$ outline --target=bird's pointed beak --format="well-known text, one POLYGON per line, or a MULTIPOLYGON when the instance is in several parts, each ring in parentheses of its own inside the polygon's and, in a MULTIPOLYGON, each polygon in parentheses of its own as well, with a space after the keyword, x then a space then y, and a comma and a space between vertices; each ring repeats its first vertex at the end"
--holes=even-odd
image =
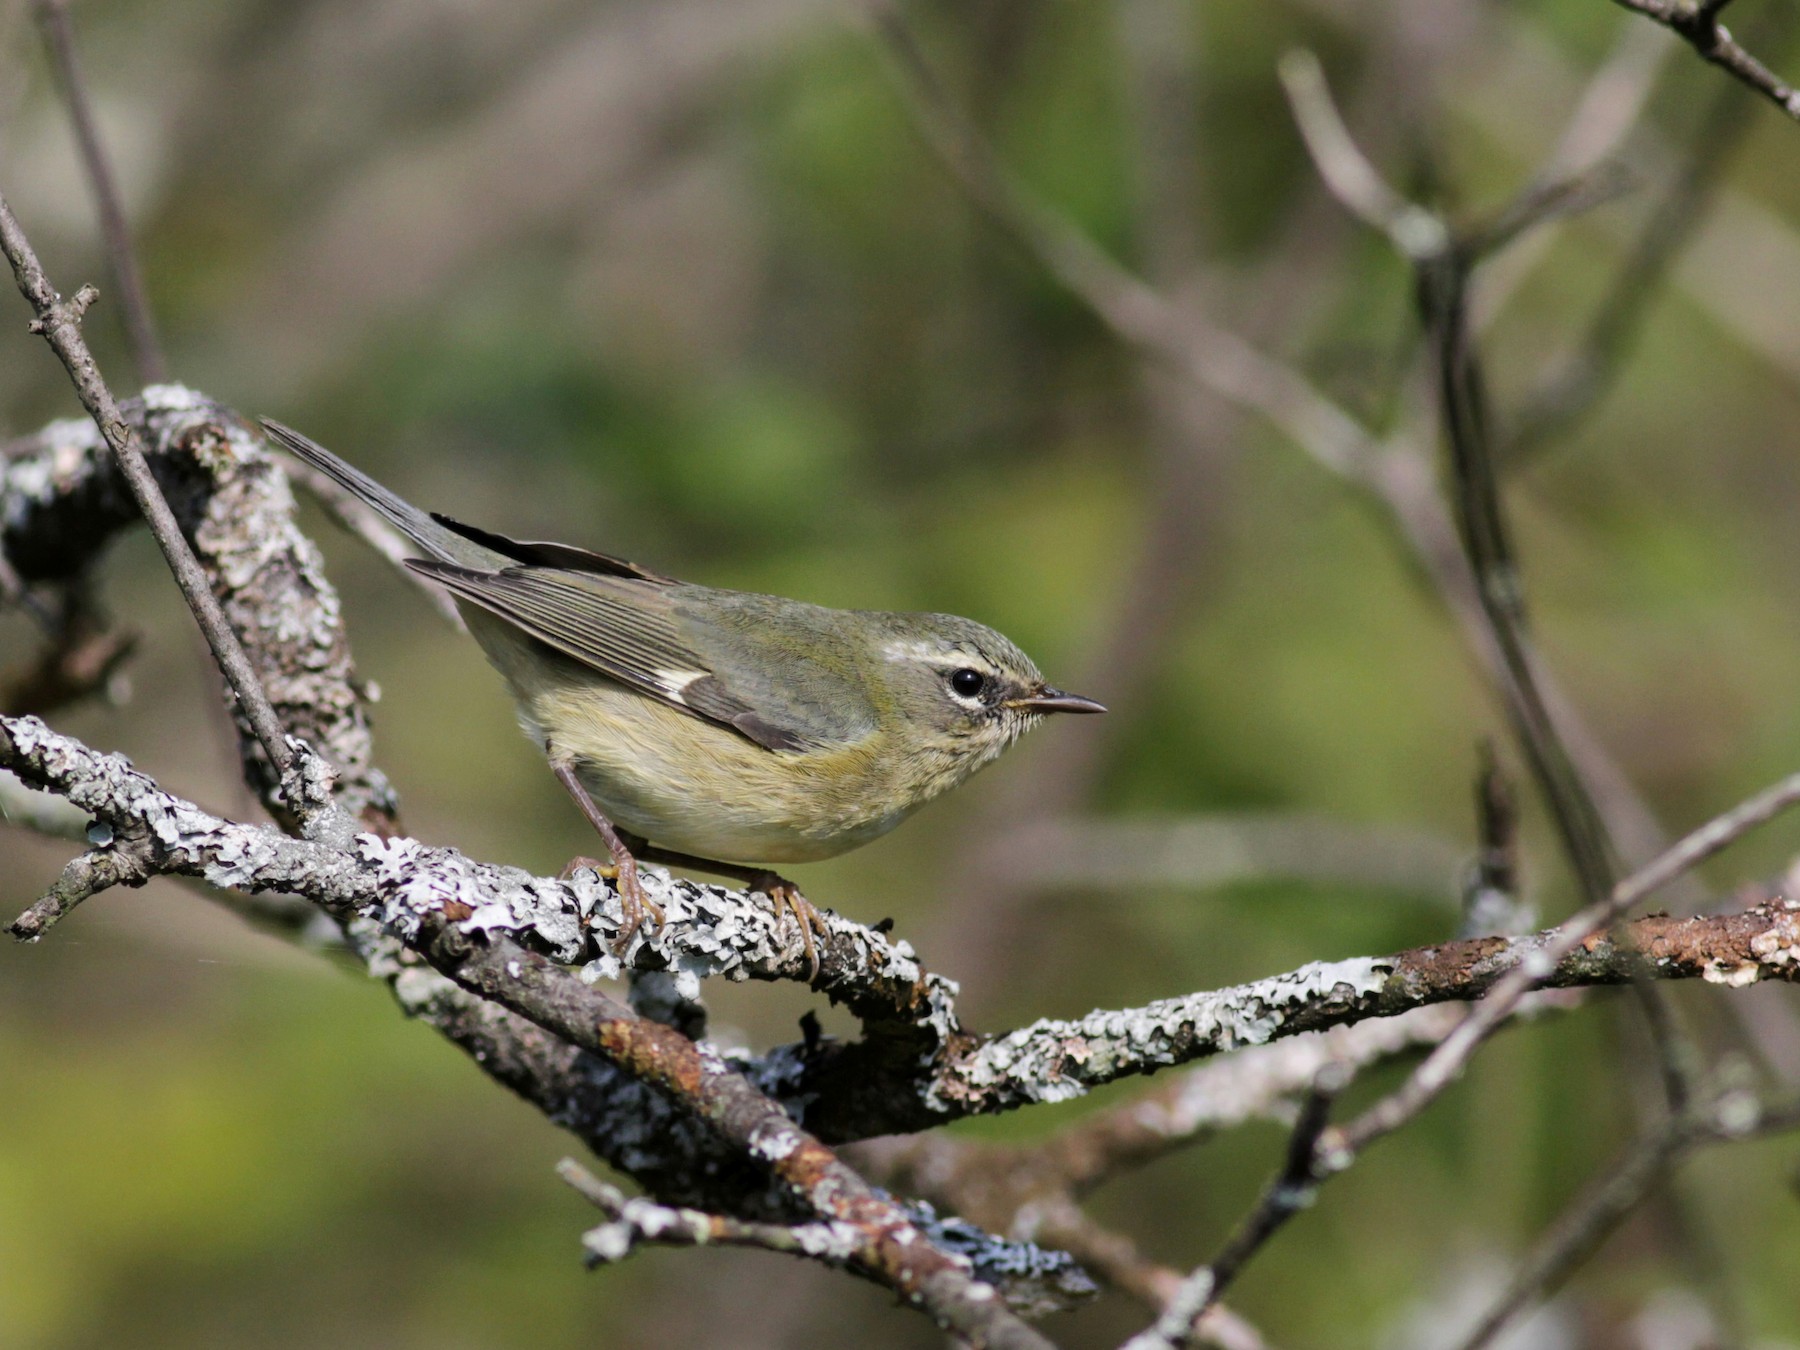
POLYGON ((1092 699, 1046 686, 1031 695, 1010 701, 1009 706, 1041 713, 1053 712, 1091 714, 1106 713, 1107 707, 1092 699))

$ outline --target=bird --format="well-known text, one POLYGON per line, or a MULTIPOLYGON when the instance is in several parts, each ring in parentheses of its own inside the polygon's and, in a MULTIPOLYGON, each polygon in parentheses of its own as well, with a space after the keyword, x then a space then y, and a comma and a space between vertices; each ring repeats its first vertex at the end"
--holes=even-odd
POLYGON ((553 774, 606 845, 611 864, 578 856, 562 875, 588 865, 616 881, 624 918, 614 948, 622 953, 647 916, 660 927, 664 912, 643 891, 636 864, 654 862, 735 878, 768 896, 778 923, 792 915, 814 983, 821 967, 814 935, 829 937, 823 915, 774 866, 830 858, 885 834, 925 804, 969 778, 1051 714, 1096 714, 1104 705, 1051 686, 1019 646, 980 622, 947 614, 834 609, 793 599, 686 583, 622 558, 571 545, 515 539, 416 508, 304 435, 274 420, 260 422, 279 447, 328 476, 402 532, 427 556, 405 560, 408 569, 448 589, 473 636, 516 700, 522 727, 545 755, 553 774))

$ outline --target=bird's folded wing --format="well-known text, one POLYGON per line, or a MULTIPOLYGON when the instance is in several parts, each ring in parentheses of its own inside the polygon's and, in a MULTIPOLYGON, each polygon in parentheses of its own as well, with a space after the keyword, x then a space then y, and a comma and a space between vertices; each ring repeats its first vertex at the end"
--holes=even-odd
MULTIPOLYGON (((734 688, 732 676, 719 670, 723 635, 682 610, 681 587, 553 568, 522 566, 490 572, 425 560, 409 560, 408 566, 519 628, 522 632, 609 677, 680 710, 730 728, 769 750, 804 750, 839 739, 839 729, 811 715, 820 680, 842 679, 840 671, 811 668, 812 663, 788 653, 777 661, 797 669, 760 672, 767 659, 759 649, 744 652, 744 663, 767 676, 754 689, 734 688)), ((764 645, 751 636, 752 650, 764 645)))

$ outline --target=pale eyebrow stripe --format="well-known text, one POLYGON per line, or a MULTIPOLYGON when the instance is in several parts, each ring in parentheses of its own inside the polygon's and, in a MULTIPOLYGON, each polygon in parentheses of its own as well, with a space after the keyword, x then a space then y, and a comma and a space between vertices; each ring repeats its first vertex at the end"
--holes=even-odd
POLYGON ((978 668, 989 674, 1001 674, 1001 668, 983 654, 971 651, 946 653, 940 648, 912 640, 898 639, 886 644, 882 652, 888 660, 915 660, 943 668, 956 668, 965 667, 978 668))

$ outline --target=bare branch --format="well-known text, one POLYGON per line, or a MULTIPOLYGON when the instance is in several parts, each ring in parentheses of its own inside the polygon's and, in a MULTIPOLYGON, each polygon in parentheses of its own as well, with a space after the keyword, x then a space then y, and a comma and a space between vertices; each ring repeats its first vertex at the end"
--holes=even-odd
MULTIPOLYGON (((766 1166, 797 1200, 822 1218, 855 1224, 863 1235, 854 1263, 976 1345, 1042 1347, 1048 1344, 1014 1317, 990 1288, 971 1278, 969 1261, 936 1248, 906 1213, 878 1194, 723 1058, 667 1027, 638 1017, 597 989, 506 936, 509 923, 501 892, 483 895, 470 873, 476 870, 452 853, 363 834, 342 846, 224 821, 164 792, 117 756, 102 756, 28 718, 0 720, 0 763, 32 784, 58 791, 126 837, 142 837, 149 872, 201 876, 214 885, 289 891, 309 897, 346 926, 374 922, 469 992, 497 1003, 680 1103, 732 1148, 766 1166)), ((567 936, 586 940, 578 901, 560 916, 567 936)), ((528 888, 561 885, 524 878, 528 888)), ((29 924, 16 935, 36 936, 29 924)))
POLYGON ((1353 142, 1330 95, 1318 58, 1308 50, 1294 50, 1284 55, 1277 67, 1299 128, 1320 175, 1335 196, 1357 216, 1389 238, 1405 258, 1416 261, 1439 257, 1451 246, 1450 232, 1436 215, 1402 198, 1384 181, 1353 142))
POLYGON ((1731 1090, 1688 1108, 1634 1141, 1600 1176, 1592 1180, 1543 1235, 1502 1292, 1458 1346, 1458 1350, 1480 1350, 1494 1341, 1530 1303, 1554 1291, 1686 1156, 1706 1145, 1800 1130, 1800 1103, 1766 1104, 1744 1090, 1731 1090))
POLYGON ((1567 855, 1590 901, 1604 894, 1614 881, 1613 848, 1596 805, 1552 716, 1542 686, 1541 664, 1527 635, 1522 588, 1500 499, 1491 449, 1481 372, 1468 323, 1466 284, 1474 253, 1432 212, 1398 197, 1367 163, 1342 125, 1318 60, 1309 52, 1295 51, 1282 58, 1281 73, 1295 117, 1322 177, 1349 209, 1383 232, 1415 270, 1420 308, 1431 343, 1444 437, 1450 456, 1457 523, 1493 648, 1499 653, 1498 675, 1508 716, 1559 829, 1567 855))
MULTIPOLYGON (((1023 247, 1123 342, 1147 359, 1180 373, 1229 402, 1265 418, 1321 466, 1368 491, 1387 514, 1396 536, 1435 588, 1504 707, 1507 675, 1504 658, 1488 629, 1477 584, 1440 500, 1428 458, 1403 438, 1386 445, 1292 368, 1263 353, 1189 304, 1178 306, 1107 256, 1089 239, 1018 186, 940 84, 911 33, 892 11, 882 11, 877 20, 921 132, 974 204, 1023 247)), ((1586 781, 1593 785, 1603 816, 1634 857, 1647 856, 1667 838, 1650 810, 1550 678, 1540 671, 1542 695, 1586 781)))
MULTIPOLYGON (((1550 371, 1517 414, 1507 448, 1509 460, 1532 453, 1565 432, 1596 405, 1612 386, 1672 265, 1701 223, 1733 157, 1755 123, 1743 105, 1744 90, 1728 83, 1715 94, 1669 187, 1626 250, 1625 256, 1577 346, 1550 371)), ((1632 25, 1632 31, 1655 32, 1645 26, 1632 25)))
POLYGON ((1156 362, 1167 365, 1234 404, 1262 415, 1333 472, 1359 479, 1369 474, 1380 447, 1362 426, 1289 367, 1269 357, 1190 306, 1179 307, 1100 251, 1093 242, 1019 189, 945 91, 903 21, 889 9, 875 16, 900 78, 899 84, 932 148, 974 202, 1003 230, 1014 237, 1122 340, 1156 362))
POLYGON ((1800 122, 1800 92, 1776 75, 1735 40, 1718 18, 1725 5, 1718 0, 1701 0, 1696 4, 1685 0, 1613 0, 1622 7, 1655 20, 1679 35, 1704 59, 1720 68, 1800 122))
MULTIPOLYGON (((1113 1177, 1250 1120, 1265 1119, 1293 1123, 1299 1098, 1329 1064, 1358 1068, 1434 1044, 1453 1028, 1463 1013, 1442 1005, 1247 1049, 1192 1069, 1129 1102, 1089 1114, 1045 1141, 1022 1144, 991 1142, 939 1131, 867 1141, 846 1154, 865 1176, 963 1215, 989 1230, 1061 1248, 1101 1278, 1161 1313, 1184 1281, 1181 1274, 1148 1258, 1131 1239, 1100 1224, 1081 1208, 1081 1196, 1113 1177)), ((1255 1331, 1215 1303, 1197 1327, 1198 1340, 1243 1346, 1255 1331)))
POLYGON ((572 1159, 563 1159, 557 1167, 560 1177, 607 1216, 608 1222, 585 1233, 582 1240, 589 1266, 618 1263, 642 1245, 687 1246, 720 1245, 748 1246, 812 1259, 840 1269, 853 1264, 863 1237, 854 1225, 833 1221, 786 1225, 741 1220, 688 1208, 668 1206, 643 1198, 629 1198, 596 1177, 572 1159))
POLYGON ((1321 1069, 1303 1103, 1291 1133, 1283 1168, 1213 1262, 1196 1270, 1177 1291, 1153 1327, 1128 1341, 1124 1350, 1172 1350, 1194 1344, 1198 1324, 1246 1264, 1289 1219, 1312 1204, 1326 1175, 1318 1151, 1319 1139, 1328 1122, 1330 1105, 1351 1081, 1352 1072, 1347 1066, 1333 1063, 1321 1069))
POLYGON ((299 762, 243 648, 207 584, 207 579, 147 464, 140 438, 119 409, 80 333, 80 318, 97 293, 86 286, 67 302, 55 291, 4 197, 0 195, 0 240, 20 289, 37 316, 32 328, 45 338, 69 372, 80 399, 108 443, 131 490, 249 724, 281 780, 286 806, 302 821, 330 816, 329 805, 310 793, 304 765, 299 762))
MULTIPOLYGON (((1629 925, 1618 940, 1563 928, 1520 938, 1491 937, 1447 943, 1382 957, 1313 964, 1266 980, 1068 1020, 1046 1019, 1000 1036, 952 1044, 932 1062, 896 1061, 876 1043, 823 1048, 800 1079, 802 1090, 817 1094, 807 1118, 829 1140, 924 1128, 954 1119, 1076 1097, 1108 1082, 1286 1037, 1438 1003, 1481 998, 1497 988, 1626 985, 1638 979, 1704 979, 1715 984, 1800 979, 1787 953, 1800 929, 1800 915, 1779 902, 1732 915, 1695 918, 1646 917, 1629 925)), ((1459 1027, 1454 1037, 1484 1036, 1498 1024, 1488 998, 1459 1027)), ((1426 1063, 1444 1066, 1442 1047, 1426 1063)))
POLYGON ((77 857, 66 866, 60 878, 45 894, 9 926, 8 931, 20 940, 35 940, 85 900, 111 887, 141 885, 153 874, 147 848, 141 833, 129 838, 113 838, 111 829, 105 829, 103 846, 77 857))
MULTIPOLYGON (((1457 1075, 1482 1038, 1515 1009, 1522 995, 1541 983, 1545 964, 1571 954, 1585 942, 1592 951, 1596 935, 1636 900, 1800 798, 1800 775, 1796 775, 1700 828, 1647 869, 1617 886, 1613 895, 1551 935, 1545 945, 1510 974, 1439 1045, 1402 1088, 1343 1127, 1327 1126, 1328 1099, 1349 1080, 1346 1065, 1327 1068, 1296 1125, 1285 1167, 1215 1261, 1195 1271, 1153 1327, 1128 1343, 1127 1350, 1159 1350, 1186 1344, 1192 1324, 1218 1298, 1244 1263, 1294 1214, 1311 1203, 1323 1181, 1347 1169, 1370 1143, 1410 1120, 1457 1075)), ((1641 959, 1631 951, 1629 965, 1642 959, 1660 967, 1667 949, 1646 948, 1641 959)), ((1576 1236, 1565 1235, 1566 1258, 1573 1261, 1581 1248, 1576 1236)), ((1590 1232, 1590 1220, 1571 1225, 1570 1234, 1590 1232)), ((1646 1153, 1659 1166, 1662 1160, 1660 1143, 1646 1153)), ((1594 1214, 1612 1213, 1606 1203, 1596 1203, 1594 1214)), ((1800 950, 1783 955, 1782 964, 1794 961, 1800 950)), ((1715 978, 1729 983, 1734 973, 1722 972, 1715 978)), ((1497 1322, 1485 1334, 1499 1330, 1497 1322)))

